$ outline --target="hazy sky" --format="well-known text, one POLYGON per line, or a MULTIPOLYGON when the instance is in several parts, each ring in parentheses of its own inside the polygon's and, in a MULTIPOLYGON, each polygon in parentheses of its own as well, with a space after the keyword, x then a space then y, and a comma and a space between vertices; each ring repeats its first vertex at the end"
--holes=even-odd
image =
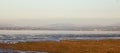
POLYGON ((120 0, 0 0, 0 24, 7 24, 24 25, 32 25, 37 26, 51 24, 63 23, 76 24, 102 24, 106 25, 107 24, 120 23, 120 0))

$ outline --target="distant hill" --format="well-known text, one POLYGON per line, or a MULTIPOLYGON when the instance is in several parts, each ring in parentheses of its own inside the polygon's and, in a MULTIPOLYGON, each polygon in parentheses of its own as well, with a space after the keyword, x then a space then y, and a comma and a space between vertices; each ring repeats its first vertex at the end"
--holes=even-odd
POLYGON ((50 25, 38 27, 37 26, 35 27, 27 26, 23 26, 9 25, 0 25, 0 30, 75 30, 88 31, 120 31, 120 25, 119 24, 111 25, 104 26, 102 25, 82 25, 68 24, 52 24, 50 25))

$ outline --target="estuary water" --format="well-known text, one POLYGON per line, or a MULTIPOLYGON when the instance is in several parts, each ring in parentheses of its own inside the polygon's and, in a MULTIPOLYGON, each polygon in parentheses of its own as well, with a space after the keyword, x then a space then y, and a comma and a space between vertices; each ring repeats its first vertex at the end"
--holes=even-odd
POLYGON ((99 39, 120 39, 120 31, 57 31, 43 30, 0 30, 0 40, 1 42, 14 41, 14 42, 21 41, 46 41, 50 40, 55 41, 66 40, 70 39, 75 40, 73 39, 77 40, 75 39, 80 40, 82 39, 83 41, 84 39, 87 40, 85 39, 91 40, 92 38, 92 40, 96 39, 94 40, 99 39))
POLYGON ((0 30, 0 34, 120 34, 120 31, 62 31, 58 30, 60 31, 55 30, 51 31, 53 30, 0 30))

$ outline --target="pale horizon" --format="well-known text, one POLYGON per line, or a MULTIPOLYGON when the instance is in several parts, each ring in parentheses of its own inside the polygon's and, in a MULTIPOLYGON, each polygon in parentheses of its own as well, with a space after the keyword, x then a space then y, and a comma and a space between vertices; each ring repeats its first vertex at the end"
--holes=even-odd
POLYGON ((53 24, 66 23, 71 24, 88 25, 104 25, 115 24, 120 23, 120 1, 118 0, 0 0, 0 24, 10 24, 24 26, 40 26, 53 24))

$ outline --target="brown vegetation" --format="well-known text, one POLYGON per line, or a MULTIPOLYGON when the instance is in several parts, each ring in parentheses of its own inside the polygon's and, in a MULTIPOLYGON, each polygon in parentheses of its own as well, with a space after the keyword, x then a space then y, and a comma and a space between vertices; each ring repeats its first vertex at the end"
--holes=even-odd
POLYGON ((21 42, 14 44, 5 44, 1 43, 0 46, 4 48, 9 48, 7 47, 11 45, 13 48, 13 49, 24 50, 29 50, 42 51, 54 53, 120 53, 120 40, 63 40, 59 42, 52 41, 38 42, 21 42))

